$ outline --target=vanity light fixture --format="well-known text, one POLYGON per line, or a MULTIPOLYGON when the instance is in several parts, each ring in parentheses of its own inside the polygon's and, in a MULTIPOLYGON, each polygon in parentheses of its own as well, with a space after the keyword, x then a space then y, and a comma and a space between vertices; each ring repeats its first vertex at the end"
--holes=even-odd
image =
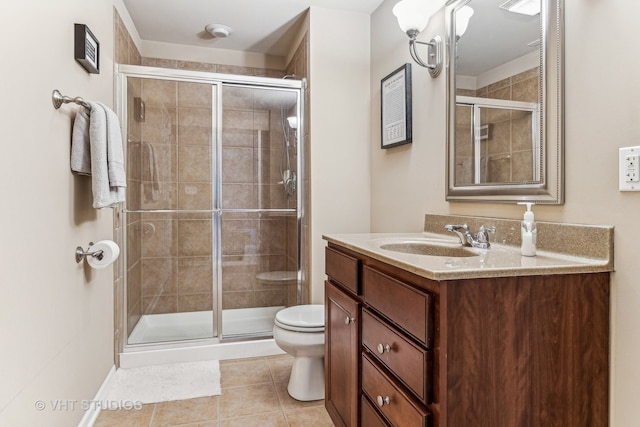
POLYGON ((499 6, 502 9, 515 13, 523 14, 531 16, 535 16, 541 12, 541 0, 509 0, 499 6))
POLYGON ((470 6, 466 5, 460 9, 456 13, 456 20, 455 25, 456 37, 456 41, 466 32, 470 19, 474 15, 474 10, 470 6))
POLYGON ((393 13, 396 17, 400 28, 406 33, 409 38, 409 49, 412 59, 420 65, 428 69, 431 77, 437 77, 442 69, 442 41, 441 37, 437 35, 428 42, 421 42, 416 40, 419 33, 425 29, 431 17, 440 7, 440 0, 402 0, 393 7, 393 13), (426 61, 421 58, 417 51, 417 44, 427 45, 427 57, 426 61))

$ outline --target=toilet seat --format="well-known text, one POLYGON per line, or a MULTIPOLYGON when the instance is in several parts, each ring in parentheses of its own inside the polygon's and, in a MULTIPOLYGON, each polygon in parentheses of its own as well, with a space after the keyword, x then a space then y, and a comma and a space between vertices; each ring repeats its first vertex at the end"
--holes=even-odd
POLYGON ((276 326, 289 331, 312 333, 315 332, 324 332, 324 305, 320 304, 313 304, 309 305, 299 305, 286 308, 277 312, 274 322, 276 326))

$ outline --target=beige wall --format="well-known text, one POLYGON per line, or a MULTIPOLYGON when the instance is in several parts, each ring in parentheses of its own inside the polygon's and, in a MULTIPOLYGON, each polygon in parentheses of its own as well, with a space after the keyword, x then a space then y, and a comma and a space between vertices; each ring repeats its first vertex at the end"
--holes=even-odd
MULTIPOLYGON (((640 33, 634 21, 640 12, 640 4, 621 0, 612 0, 608 2, 565 0, 566 42, 566 203, 561 206, 535 206, 536 218, 541 220, 593 224, 615 225, 615 258, 616 272, 612 274, 611 319, 611 426, 637 425, 637 404, 640 393, 640 343, 638 329, 640 322, 640 292, 639 287, 640 265, 634 258, 638 253, 640 230, 637 220, 640 209, 640 193, 619 193, 617 186, 618 147, 637 145, 640 138, 638 95, 640 89, 637 71, 640 67, 640 56, 634 54, 640 33)), ((402 63, 411 62, 406 37, 399 29, 391 10, 396 1, 386 0, 372 16, 371 122, 372 198, 372 231, 418 231, 422 229, 425 212, 521 218, 522 208, 514 205, 453 203, 445 202, 445 108, 446 80, 444 74, 435 80, 413 63, 414 143, 390 150, 379 150, 379 80, 402 63)), ((444 13, 434 16, 421 38, 425 40, 436 34, 444 35, 444 13)))
POLYGON ((56 2, 42 1, 14 2, 3 5, 3 25, 0 49, 3 59, 3 101, 1 105, 3 153, 0 157, 0 176, 3 183, 0 215, 4 228, 0 253, 0 343, 0 426, 69 426, 78 424, 84 412, 80 407, 82 400, 92 400, 113 363, 113 269, 93 270, 74 261, 75 246, 87 247, 88 242, 112 238, 113 216, 111 209, 96 210, 92 208, 90 178, 73 176, 70 170, 70 140, 72 121, 77 105, 66 105, 57 110, 52 107, 51 92, 58 88, 63 94, 103 102, 113 107, 113 6, 121 4, 120 0, 61 0, 56 2), (90 75, 73 59, 73 23, 86 23, 100 42, 100 75, 90 75), (63 410, 54 410, 52 401, 77 401, 75 410, 69 405, 63 410), (42 411, 36 411, 36 400, 43 400, 47 407, 42 411))
POLYGON ((311 134, 312 140, 310 152, 311 174, 311 191, 312 303, 323 302, 324 262, 324 249, 326 242, 322 240, 322 234, 348 232, 367 232, 369 228, 369 87, 369 69, 370 51, 369 38, 370 18, 366 14, 325 9, 312 7, 310 15, 310 44, 311 134))

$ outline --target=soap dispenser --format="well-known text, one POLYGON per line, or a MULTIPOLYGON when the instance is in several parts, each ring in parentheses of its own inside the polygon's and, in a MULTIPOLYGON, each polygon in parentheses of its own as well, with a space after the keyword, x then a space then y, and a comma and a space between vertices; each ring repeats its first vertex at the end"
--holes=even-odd
POLYGON ((526 205, 527 209, 524 214, 524 217, 521 223, 521 238, 522 242, 521 249, 521 254, 524 256, 536 256, 536 239, 537 231, 533 213, 531 210, 532 202, 524 202, 518 204, 526 205))

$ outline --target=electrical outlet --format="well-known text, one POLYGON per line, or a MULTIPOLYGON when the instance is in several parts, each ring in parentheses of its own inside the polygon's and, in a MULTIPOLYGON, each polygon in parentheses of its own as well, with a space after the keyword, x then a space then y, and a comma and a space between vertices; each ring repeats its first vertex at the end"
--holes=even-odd
POLYGON ((619 191, 640 191, 640 146, 633 147, 619 148, 619 191))

